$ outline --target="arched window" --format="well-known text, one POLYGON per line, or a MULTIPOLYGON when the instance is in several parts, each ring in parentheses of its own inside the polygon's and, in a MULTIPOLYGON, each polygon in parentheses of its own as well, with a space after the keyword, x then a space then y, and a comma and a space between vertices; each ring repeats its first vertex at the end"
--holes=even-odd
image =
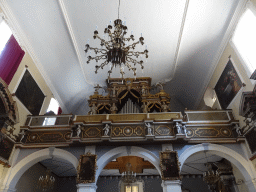
POLYGON ((10 38, 12 34, 11 30, 10 29, 6 23, 5 24, 5 20, 4 22, 1 16, 0 21, 0 30, 1 34, 0 41, 0 54, 1 54, 6 44, 10 38))

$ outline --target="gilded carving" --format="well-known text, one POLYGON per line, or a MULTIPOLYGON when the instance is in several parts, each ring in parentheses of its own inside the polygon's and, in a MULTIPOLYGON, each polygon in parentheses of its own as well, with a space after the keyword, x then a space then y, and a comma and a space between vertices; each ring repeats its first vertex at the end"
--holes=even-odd
POLYGON ((63 135, 60 133, 42 133, 44 134, 40 135, 39 140, 43 141, 44 142, 58 141, 63 140, 63 135))
POLYGON ((112 126, 112 135, 110 136, 115 137, 128 137, 145 136, 145 132, 144 127, 140 126, 112 126))
POLYGON ((123 104, 127 99, 131 97, 136 100, 137 104, 141 107, 140 112, 145 113, 151 112, 155 110, 159 112, 169 112, 170 110, 169 106, 170 102, 170 96, 162 88, 158 93, 154 94, 150 94, 151 86, 151 77, 146 77, 142 78, 136 78, 138 79, 130 78, 123 79, 121 78, 108 78, 107 83, 108 88, 106 90, 110 93, 106 96, 100 95, 98 91, 101 87, 97 86, 96 85, 94 95, 91 95, 88 101, 91 109, 89 113, 92 115, 97 114, 101 114, 105 112, 109 114, 114 114, 118 113, 122 110, 123 104), (106 110, 102 110, 105 106, 106 110))
POLYGON ((166 136, 174 135, 173 132, 172 128, 166 125, 160 125, 156 128, 155 135, 166 136))
POLYGON ((124 132, 123 132, 125 136, 131 136, 133 134, 133 130, 132 127, 128 126, 124 128, 124 132))
POLYGON ((219 131, 217 129, 213 128, 198 128, 195 132, 196 135, 200 137, 218 137, 219 133, 219 131))
POLYGON ((113 136, 120 136, 122 132, 122 129, 119 127, 114 127, 113 131, 112 132, 113 136))
POLYGON ((85 138, 86 137, 99 137, 101 134, 101 130, 99 128, 95 127, 90 127, 88 128, 84 131, 85 138))

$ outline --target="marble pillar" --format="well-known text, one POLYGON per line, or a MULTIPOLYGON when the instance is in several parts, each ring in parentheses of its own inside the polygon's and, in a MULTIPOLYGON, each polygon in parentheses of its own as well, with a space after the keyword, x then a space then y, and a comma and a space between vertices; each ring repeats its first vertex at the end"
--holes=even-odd
POLYGON ((181 181, 179 180, 175 180, 171 181, 162 181, 163 192, 179 192, 183 191, 181 189, 181 181))

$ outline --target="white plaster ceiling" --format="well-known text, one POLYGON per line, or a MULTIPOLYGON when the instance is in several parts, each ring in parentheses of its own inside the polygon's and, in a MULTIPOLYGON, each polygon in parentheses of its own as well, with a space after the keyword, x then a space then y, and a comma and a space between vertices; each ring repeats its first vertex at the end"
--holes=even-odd
POLYGON ((208 152, 199 152, 189 157, 185 162, 182 167, 181 172, 182 175, 201 175, 206 171, 208 171, 207 167, 204 165, 207 163, 213 163, 221 161, 224 158, 210 153, 208 152))
MULTIPOLYGON (((153 84, 162 81, 167 82, 166 88, 167 92, 179 99, 185 107, 191 109, 196 107, 202 97, 220 56, 226 45, 243 7, 245 0, 161 0, 121 0, 120 13, 120 18, 126 21, 129 35, 132 30, 136 40, 142 33, 149 51, 149 56, 143 73, 139 68, 137 76, 151 76, 153 84)), ((105 26, 110 20, 114 21, 117 17, 118 0, 55 0, 51 1, 45 0, 41 1, 35 0, 1 0, 0 5, 19 41, 31 55, 51 90, 63 109, 65 113, 86 114, 88 110, 87 99, 94 91, 93 86, 97 84, 105 86, 105 81, 109 67, 106 67, 97 74, 94 73, 96 62, 86 63, 87 59, 84 52, 84 46, 89 38, 91 47, 99 47, 99 41, 91 38, 97 24, 99 33, 102 38, 105 26)), ((119 77, 119 71, 115 70, 112 77, 119 77)), ((132 77, 132 73, 127 71, 125 77, 132 77)), ((144 46, 138 46, 138 50, 143 50, 144 46)))
POLYGON ((40 162, 42 165, 49 169, 56 175, 59 177, 65 177, 76 176, 77 174, 76 168, 68 161, 60 158, 56 158, 56 157, 52 159, 47 159, 40 162))

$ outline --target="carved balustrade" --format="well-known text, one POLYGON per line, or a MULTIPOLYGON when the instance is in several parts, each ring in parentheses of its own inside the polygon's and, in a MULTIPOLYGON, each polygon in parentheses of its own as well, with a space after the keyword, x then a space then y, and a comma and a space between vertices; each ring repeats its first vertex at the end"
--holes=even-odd
POLYGON ((150 143, 154 142, 197 143, 207 142, 222 143, 233 143, 237 142, 237 136, 234 129, 234 125, 239 121, 234 120, 231 110, 221 110, 217 111, 186 111, 184 116, 179 112, 124 114, 105 114, 76 116, 71 120, 71 115, 49 116, 28 116, 26 123, 21 129, 26 131, 25 135, 17 146, 24 147, 66 146, 79 145, 85 145, 89 143, 114 142, 127 142, 150 143), (51 119, 56 118, 55 123, 51 125, 44 123, 49 117, 51 119))

